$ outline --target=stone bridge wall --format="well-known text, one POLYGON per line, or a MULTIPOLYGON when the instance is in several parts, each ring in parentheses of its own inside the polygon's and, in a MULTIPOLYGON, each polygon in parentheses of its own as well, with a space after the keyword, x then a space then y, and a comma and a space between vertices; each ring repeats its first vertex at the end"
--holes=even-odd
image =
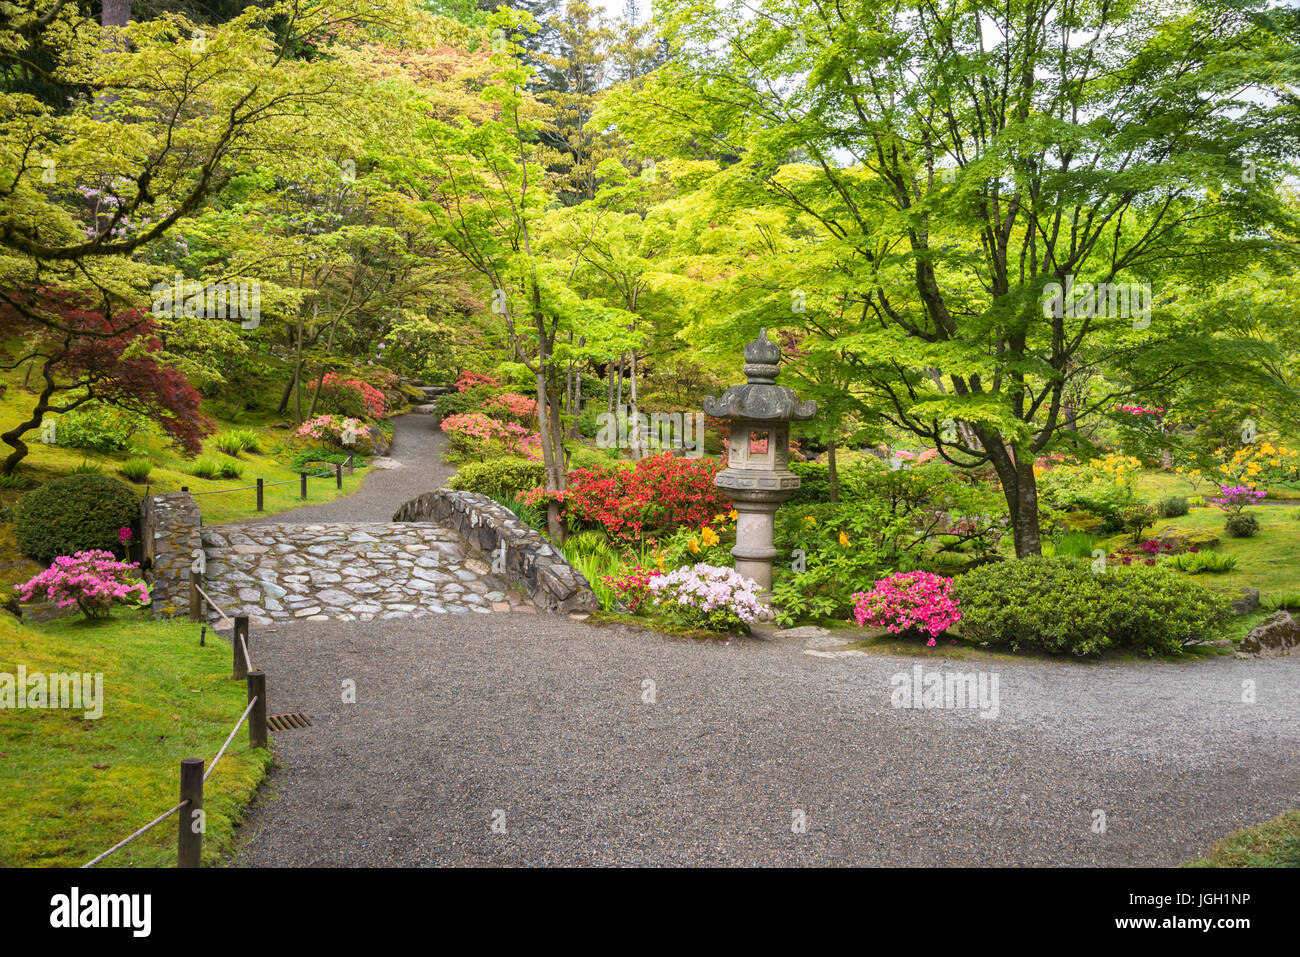
POLYGON ((407 502, 393 516, 393 522, 437 522, 458 531, 469 544, 479 549, 497 572, 530 597, 535 605, 544 610, 566 612, 589 612, 598 609, 598 602, 589 582, 542 536, 504 507, 479 493, 439 489, 407 502), (504 543, 504 555, 499 551, 504 543))
POLYGON ((170 615, 188 611, 189 603, 188 576, 194 550, 202 548, 201 533, 201 514, 192 495, 186 492, 148 495, 141 501, 141 536, 146 580, 150 586, 153 612, 157 614, 170 615))

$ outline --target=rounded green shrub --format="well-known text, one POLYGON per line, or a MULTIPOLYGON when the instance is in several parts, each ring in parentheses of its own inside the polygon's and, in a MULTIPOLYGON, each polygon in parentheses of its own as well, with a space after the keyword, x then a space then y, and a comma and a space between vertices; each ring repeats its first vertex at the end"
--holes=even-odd
POLYGON ((1244 512, 1228 516, 1225 525, 1225 530, 1230 537, 1241 538, 1251 537, 1258 533, 1260 526, 1258 521, 1252 514, 1244 512))
POLYGON ((469 463, 461 466, 457 472, 446 484, 451 489, 481 493, 493 499, 517 497, 520 493, 545 485, 545 472, 543 463, 519 458, 504 457, 482 462, 469 463))
POLYGON ((1149 654, 1178 653, 1187 642, 1221 636, 1229 612, 1227 599, 1163 566, 1111 564, 1102 571, 1090 562, 1036 557, 984 565, 955 579, 955 590, 962 616, 959 628, 964 637, 1012 648, 1092 656, 1113 647, 1149 654))
POLYGON ((15 535, 22 552, 43 563, 50 563, 56 557, 90 549, 102 549, 120 553, 120 529, 131 525, 138 518, 139 508, 135 493, 123 483, 104 475, 71 475, 51 481, 24 496, 18 503, 15 513, 15 535))
POLYGON ((1171 518, 1180 517, 1188 514, 1190 506, 1187 498, 1180 496, 1170 496, 1161 500, 1156 507, 1161 518, 1171 518))

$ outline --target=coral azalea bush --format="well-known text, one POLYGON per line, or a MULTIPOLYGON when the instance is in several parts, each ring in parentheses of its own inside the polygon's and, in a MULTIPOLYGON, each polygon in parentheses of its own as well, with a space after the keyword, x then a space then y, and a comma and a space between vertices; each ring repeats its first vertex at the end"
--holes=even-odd
POLYGON ((150 601, 147 589, 137 578, 138 564, 118 561, 112 553, 104 550, 87 550, 56 558, 50 567, 23 584, 14 586, 22 601, 30 601, 42 591, 47 600, 56 601, 59 607, 78 607, 87 618, 105 618, 116 603, 137 603, 142 605, 150 601))
POLYGON ((961 620, 961 613, 952 592, 953 584, 951 579, 927 572, 913 571, 895 573, 875 583, 872 591, 855 593, 854 619, 859 626, 882 627, 893 633, 917 630, 930 634, 929 644, 933 645, 937 635, 961 620))

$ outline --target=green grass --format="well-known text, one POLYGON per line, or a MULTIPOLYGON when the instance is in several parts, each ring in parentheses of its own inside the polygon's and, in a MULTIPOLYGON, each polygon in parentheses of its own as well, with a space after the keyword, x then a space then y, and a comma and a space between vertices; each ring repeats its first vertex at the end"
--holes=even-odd
POLYGON ((1216 844, 1204 857, 1185 863, 1184 867, 1290 868, 1300 867, 1300 810, 1292 810, 1260 825, 1235 832, 1216 844))
MULTIPOLYGON (((1300 523, 1292 514, 1294 510, 1281 506, 1259 506, 1252 510, 1261 523, 1261 531, 1251 538, 1237 539, 1229 537, 1223 529, 1225 514, 1214 508, 1192 509, 1188 515, 1173 519, 1161 520, 1144 534, 1144 538, 1156 537, 1165 527, 1210 532, 1221 537, 1216 551, 1235 557, 1238 561, 1231 571, 1198 577, 1201 582, 1237 597, 1242 587, 1254 587, 1265 593, 1282 593, 1300 590, 1300 523)), ((1131 536, 1121 535, 1106 541, 1105 546, 1112 549, 1131 543, 1131 536)))
MULTIPOLYGON (((64 619, 28 628, 0 616, 0 671, 14 674, 20 663, 30 672, 98 672, 104 675, 104 714, 97 720, 84 720, 81 710, 0 710, 0 794, 0 866, 80 866, 177 803, 180 759, 197 756, 210 763, 246 706, 246 684, 231 679, 231 655, 228 641, 209 632, 206 648, 198 645, 199 626, 176 620, 149 620, 141 613, 118 610, 116 618, 105 622, 64 619)), ((242 728, 205 787, 204 864, 214 864, 233 850, 235 826, 270 764, 267 750, 249 751, 247 730, 242 728)), ((177 822, 173 817, 95 866, 175 866, 177 822)))

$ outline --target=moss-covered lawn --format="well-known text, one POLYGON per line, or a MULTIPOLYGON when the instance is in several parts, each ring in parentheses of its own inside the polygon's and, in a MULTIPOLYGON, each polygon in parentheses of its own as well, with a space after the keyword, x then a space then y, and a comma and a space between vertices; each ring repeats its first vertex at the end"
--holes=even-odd
POLYGON ((1204 857, 1185 863, 1185 867, 1236 867, 1247 868, 1300 867, 1300 810, 1292 810, 1260 825, 1235 832, 1218 843, 1204 857))
MULTIPOLYGON (((231 678, 231 651, 226 640, 209 632, 206 647, 199 647, 199 626, 176 620, 149 620, 140 613, 118 611, 116 619, 94 623, 74 617, 26 628, 0 615, 0 671, 15 675, 20 664, 30 672, 102 672, 105 696, 101 718, 87 721, 80 710, 0 710, 0 866, 80 866, 178 803, 180 759, 196 756, 210 763, 246 706, 246 685, 231 678)), ((242 727, 205 787, 204 863, 215 863, 233 848, 235 827, 271 761, 267 750, 249 751, 247 730, 242 727)), ((177 819, 173 816, 96 867, 176 866, 177 819)))
MULTIPOLYGON (((1300 507, 1289 505, 1262 505, 1251 509, 1261 525, 1259 533, 1251 538, 1231 538, 1224 531, 1225 514, 1213 507, 1191 509, 1186 516, 1158 520, 1155 526, 1142 534, 1144 538, 1156 537, 1163 529, 1171 527, 1190 531, 1214 533, 1221 539, 1216 551, 1236 556, 1239 562, 1231 572, 1200 574, 1194 577, 1202 584, 1227 591, 1235 597, 1243 586, 1257 588, 1265 595, 1277 596, 1289 592, 1300 592, 1300 507)), ((1132 536, 1118 536, 1105 542, 1110 549, 1131 543, 1132 536)))

